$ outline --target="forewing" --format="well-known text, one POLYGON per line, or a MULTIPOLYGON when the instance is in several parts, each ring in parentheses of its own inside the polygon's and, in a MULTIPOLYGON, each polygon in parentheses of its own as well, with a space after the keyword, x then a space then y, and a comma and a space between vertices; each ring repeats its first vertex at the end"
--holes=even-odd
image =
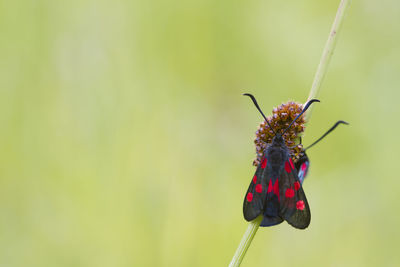
POLYGON ((311 219, 311 215, 309 206, 304 192, 302 186, 301 182, 297 174, 298 173, 292 162, 291 158, 288 158, 285 162, 285 167, 280 177, 279 176, 280 184, 279 182, 280 190, 280 213, 281 217, 287 221, 291 225, 296 228, 303 229, 307 228, 309 224, 311 219))
POLYGON ((243 206, 243 210, 244 218, 248 221, 254 220, 256 218, 261 214, 262 214, 266 199, 266 195, 268 180, 269 180, 268 176, 267 160, 265 157, 260 165, 257 168, 256 172, 250 184, 245 196, 243 206))

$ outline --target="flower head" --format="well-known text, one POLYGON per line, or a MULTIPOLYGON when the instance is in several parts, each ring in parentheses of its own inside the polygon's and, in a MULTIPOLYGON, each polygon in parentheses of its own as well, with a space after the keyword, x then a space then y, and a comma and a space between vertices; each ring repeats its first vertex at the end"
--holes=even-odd
MULTIPOLYGON (((296 116, 299 115, 303 108, 302 104, 290 101, 273 109, 272 116, 267 117, 269 122, 275 132, 281 132, 286 129, 296 116)), ((299 117, 285 133, 283 136, 284 139, 291 152, 291 156, 296 160, 303 147, 301 144, 295 145, 296 140, 300 134, 304 132, 305 127, 304 125, 305 123, 304 114, 299 117)), ((274 132, 270 128, 264 119, 259 126, 256 132, 256 137, 254 141, 256 148, 256 154, 257 156, 252 165, 258 166, 263 158, 266 144, 271 143, 274 136, 274 132)))

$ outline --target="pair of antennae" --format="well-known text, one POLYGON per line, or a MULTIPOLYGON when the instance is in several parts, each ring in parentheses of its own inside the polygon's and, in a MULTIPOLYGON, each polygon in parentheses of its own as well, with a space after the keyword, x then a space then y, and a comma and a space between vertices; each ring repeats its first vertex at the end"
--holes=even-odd
MULTIPOLYGON (((315 145, 325 137, 336 128, 339 124, 343 124, 347 125, 350 123, 344 122, 346 121, 339 120, 324 134, 318 139, 313 143, 306 148, 305 147, 304 151, 310 148, 315 145)), ((283 132, 281 135, 283 135, 299 117, 307 110, 312 103, 317 102, 321 102, 317 99, 313 99, 308 102, 307 103, 300 114, 296 116, 296 117, 290 124, 283 132)), ((254 104, 259 111, 262 115, 270 128, 274 133, 275 135, 277 134, 270 124, 268 120, 261 110, 254 96, 250 94, 246 93, 247 94, 242 94, 248 96, 252 99, 252 100, 254 104)))
MULTIPOLYGON (((300 114, 295 117, 295 118, 289 125, 281 134, 282 135, 286 134, 285 133, 300 116, 307 110, 312 103, 316 102, 320 102, 320 101, 316 99, 311 99, 313 100, 308 101, 303 109, 300 114)), ((268 120, 260 108, 254 96, 250 94, 246 93, 242 95, 248 96, 251 98, 254 104, 258 110, 262 115, 270 128, 274 133, 275 135, 277 134, 270 124, 268 120)))

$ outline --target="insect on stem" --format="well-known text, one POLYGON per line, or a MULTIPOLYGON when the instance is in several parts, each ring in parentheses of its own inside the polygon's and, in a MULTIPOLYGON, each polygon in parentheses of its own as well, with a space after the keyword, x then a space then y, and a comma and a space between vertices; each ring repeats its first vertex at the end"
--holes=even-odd
MULTIPOLYGON (((338 32, 340 31, 341 25, 345 14, 347 10, 350 5, 350 0, 341 0, 340 4, 337 11, 328 39, 323 51, 320 63, 317 69, 312 87, 309 95, 309 99, 316 97, 321 86, 322 81, 324 76, 327 71, 330 59, 334 51, 338 32)), ((235 254, 229 266, 240 266, 240 265, 253 238, 257 230, 260 225, 262 217, 258 217, 258 218, 249 223, 247 230, 242 239, 241 243, 237 249, 235 254)), ((274 130, 265 116, 262 112, 254 98, 249 94, 244 94, 252 98, 253 102, 261 113, 266 121, 268 125, 271 129, 276 134, 274 130)), ((308 121, 310 120, 312 108, 306 114, 305 120, 308 121)))

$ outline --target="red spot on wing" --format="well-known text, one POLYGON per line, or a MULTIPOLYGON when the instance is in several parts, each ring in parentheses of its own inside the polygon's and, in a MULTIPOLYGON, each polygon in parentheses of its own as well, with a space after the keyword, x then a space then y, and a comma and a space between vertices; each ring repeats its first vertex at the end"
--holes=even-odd
POLYGON ((289 161, 286 161, 285 164, 285 169, 287 173, 289 173, 293 170, 292 169, 290 165, 289 161))
POLYGON ((261 193, 262 191, 262 186, 263 185, 260 184, 256 185, 255 190, 257 193, 261 193))
POLYGON ((304 210, 305 206, 304 201, 300 200, 298 202, 297 200, 296 207, 298 210, 304 210))
POLYGON ((276 195, 278 196, 278 201, 280 197, 279 192, 279 182, 277 178, 274 185, 272 182, 272 180, 270 181, 268 186, 267 193, 271 193, 271 192, 276 195))
POLYGON ((257 180, 257 176, 255 174, 253 178, 253 183, 256 184, 257 180))
POLYGON ((294 170, 294 165, 292 160, 290 157, 289 162, 292 170, 293 168, 294 170))
POLYGON ((306 170, 307 166, 308 165, 304 162, 301 166, 301 170, 304 171, 306 170))
POLYGON ((250 202, 253 200, 253 194, 252 193, 248 193, 246 197, 247 201, 250 202))
POLYGON ((277 178, 275 182, 273 185, 272 180, 270 181, 268 186, 267 193, 270 193, 271 192, 279 197, 279 182, 277 178))
POLYGON ((267 193, 269 193, 273 191, 273 188, 272 181, 270 181, 268 186, 267 193))
POLYGON ((273 190, 273 193, 278 196, 278 200, 280 196, 279 193, 279 183, 278 178, 275 182, 273 190))
POLYGON ((294 187, 296 191, 300 188, 300 184, 297 180, 294 184, 294 187))
POLYGON ((294 197, 295 192, 294 191, 292 188, 288 188, 285 193, 286 198, 290 198, 294 197))
POLYGON ((263 169, 265 169, 267 165, 267 158, 264 158, 262 162, 261 167, 263 169))

